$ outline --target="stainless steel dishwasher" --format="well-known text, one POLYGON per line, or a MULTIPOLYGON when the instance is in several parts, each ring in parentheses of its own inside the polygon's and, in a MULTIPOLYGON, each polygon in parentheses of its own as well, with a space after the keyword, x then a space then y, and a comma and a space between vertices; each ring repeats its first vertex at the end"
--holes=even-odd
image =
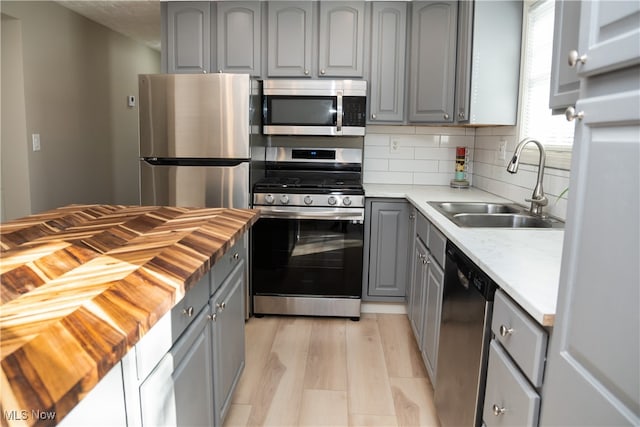
POLYGON ((482 422, 482 415, 492 312, 494 295, 497 285, 457 247, 447 241, 444 285, 435 392, 435 403, 442 426, 480 426, 482 422))

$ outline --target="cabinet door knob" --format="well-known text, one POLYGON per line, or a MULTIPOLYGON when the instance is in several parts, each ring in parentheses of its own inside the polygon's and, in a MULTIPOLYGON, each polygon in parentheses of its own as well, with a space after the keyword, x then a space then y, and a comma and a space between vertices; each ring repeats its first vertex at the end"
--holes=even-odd
POLYGON ((309 70, 307 69, 305 69, 304 72, 305 75, 309 75, 309 70))
POLYGON ((449 119, 449 116, 446 112, 444 115, 444 119, 447 120, 449 119))
POLYGON ((321 69, 320 73, 323 75, 327 74, 326 73, 325 69, 321 69))
POLYGON ((238 260, 239 258, 239 253, 234 253, 233 256, 233 260, 238 260))
POLYGON ((567 121, 572 121, 577 118, 578 120, 582 120, 584 116, 584 112, 583 111, 577 112, 576 111, 574 107, 568 107, 565 111, 565 116, 567 121))
POLYGON ((377 117, 377 115, 376 114, 372 114, 371 117, 371 118, 375 120, 377 117))
POLYGON ((218 321, 217 320, 217 314, 213 313, 215 314, 211 314, 207 315, 208 320, 210 320, 214 322, 218 321))
POLYGON ((224 302, 220 302, 222 303, 218 303, 216 304, 217 308, 221 311, 224 311, 226 307, 226 303, 224 302))
POLYGON ((465 113, 463 112, 459 112, 459 118, 465 118, 465 113))
POLYGON ((223 71, 224 70, 220 69, 219 68, 218 73, 223 73, 223 71))
POLYGON ((409 219, 412 220, 414 220, 416 217, 416 215, 412 213, 409 215, 409 219))
POLYGON ((189 306, 189 307, 183 309, 183 315, 188 316, 186 317, 191 317, 193 316, 194 308, 193 306, 189 306))
POLYGON ((507 410, 503 407, 501 407, 496 404, 494 404, 492 408, 493 408, 493 412, 494 416, 499 416, 505 413, 506 411, 507 410))
POLYGON ((499 331, 501 336, 504 337, 513 333, 513 328, 510 328, 504 325, 501 325, 499 331))
POLYGON ((203 70, 202 73, 205 74, 207 73, 207 70, 203 70))
POLYGON ((568 59, 568 64, 571 68, 576 66, 578 62, 582 64, 585 64, 587 59, 587 55, 583 54, 584 55, 580 55, 577 50, 573 50, 569 52, 568 59))

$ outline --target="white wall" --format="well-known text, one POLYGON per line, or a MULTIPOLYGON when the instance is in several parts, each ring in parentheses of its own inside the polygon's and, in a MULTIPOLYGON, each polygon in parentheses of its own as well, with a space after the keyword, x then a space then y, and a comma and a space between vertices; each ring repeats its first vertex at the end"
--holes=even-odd
MULTIPOLYGON (((26 141, 13 141, 28 146, 29 191, 32 213, 74 203, 137 203, 137 110, 127 110, 126 95, 137 94, 137 73, 159 72, 160 53, 112 31, 69 10, 52 1, 3 1, 0 5, 2 13, 19 21, 22 29, 23 74, 26 123, 26 141), (30 142, 32 133, 40 133, 42 151, 32 152, 30 142)), ((7 205, 14 202, 3 193, 7 205)))
MULTIPOLYGON (((471 149, 468 171, 468 179, 473 186, 508 199, 524 206, 530 206, 524 199, 530 197, 537 180, 537 166, 521 164, 517 174, 510 174, 505 170, 517 144, 516 127, 507 126, 474 128, 466 127, 392 126, 367 126, 364 147, 364 171, 363 182, 368 183, 438 185, 448 185, 454 174, 456 146, 465 146, 471 149), (499 147, 502 140, 508 142, 504 160, 499 158, 499 147)), ((549 200, 549 205, 544 209, 549 213, 562 219, 566 218, 566 194, 561 198, 556 197, 569 186, 569 171, 553 169, 546 167, 542 186, 549 200)))

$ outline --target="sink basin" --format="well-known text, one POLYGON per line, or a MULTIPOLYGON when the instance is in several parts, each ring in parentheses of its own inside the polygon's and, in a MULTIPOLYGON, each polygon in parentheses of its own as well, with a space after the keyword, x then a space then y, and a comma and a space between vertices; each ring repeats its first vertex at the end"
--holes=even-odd
POLYGON ((468 227, 490 227, 513 228, 555 228, 563 226, 561 222, 550 218, 542 218, 530 215, 518 213, 505 213, 485 214, 461 213, 453 215, 453 221, 461 226, 468 227))
POLYGON ((446 202, 434 204, 439 207, 443 211, 451 214, 468 213, 516 213, 521 212, 521 208, 517 205, 493 203, 475 202, 446 202))
POLYGON ((551 217, 542 217, 531 214, 524 208, 516 204, 488 203, 482 202, 430 202, 428 203, 460 227, 484 227, 507 228, 564 228, 564 222, 551 217))

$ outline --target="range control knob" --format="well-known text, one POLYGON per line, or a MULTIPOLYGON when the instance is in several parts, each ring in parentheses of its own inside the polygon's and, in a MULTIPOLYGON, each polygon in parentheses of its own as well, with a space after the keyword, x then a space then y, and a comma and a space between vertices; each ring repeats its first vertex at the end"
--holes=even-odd
POLYGON ((307 205, 311 205, 313 202, 313 198, 312 200, 311 196, 305 196, 304 199, 304 203, 307 205))
POLYGON ((273 204, 274 202, 274 196, 271 194, 267 194, 264 199, 267 204, 273 204))
POLYGON ((285 194, 280 197, 280 202, 284 205, 288 204, 289 203, 289 199, 288 195, 285 194))
POLYGON ((328 204, 332 206, 335 205, 336 205, 337 201, 336 197, 334 196, 329 196, 328 199, 328 204))
POLYGON ((352 202, 350 198, 351 197, 345 196, 342 201, 343 205, 348 206, 349 206, 353 203, 352 202))

